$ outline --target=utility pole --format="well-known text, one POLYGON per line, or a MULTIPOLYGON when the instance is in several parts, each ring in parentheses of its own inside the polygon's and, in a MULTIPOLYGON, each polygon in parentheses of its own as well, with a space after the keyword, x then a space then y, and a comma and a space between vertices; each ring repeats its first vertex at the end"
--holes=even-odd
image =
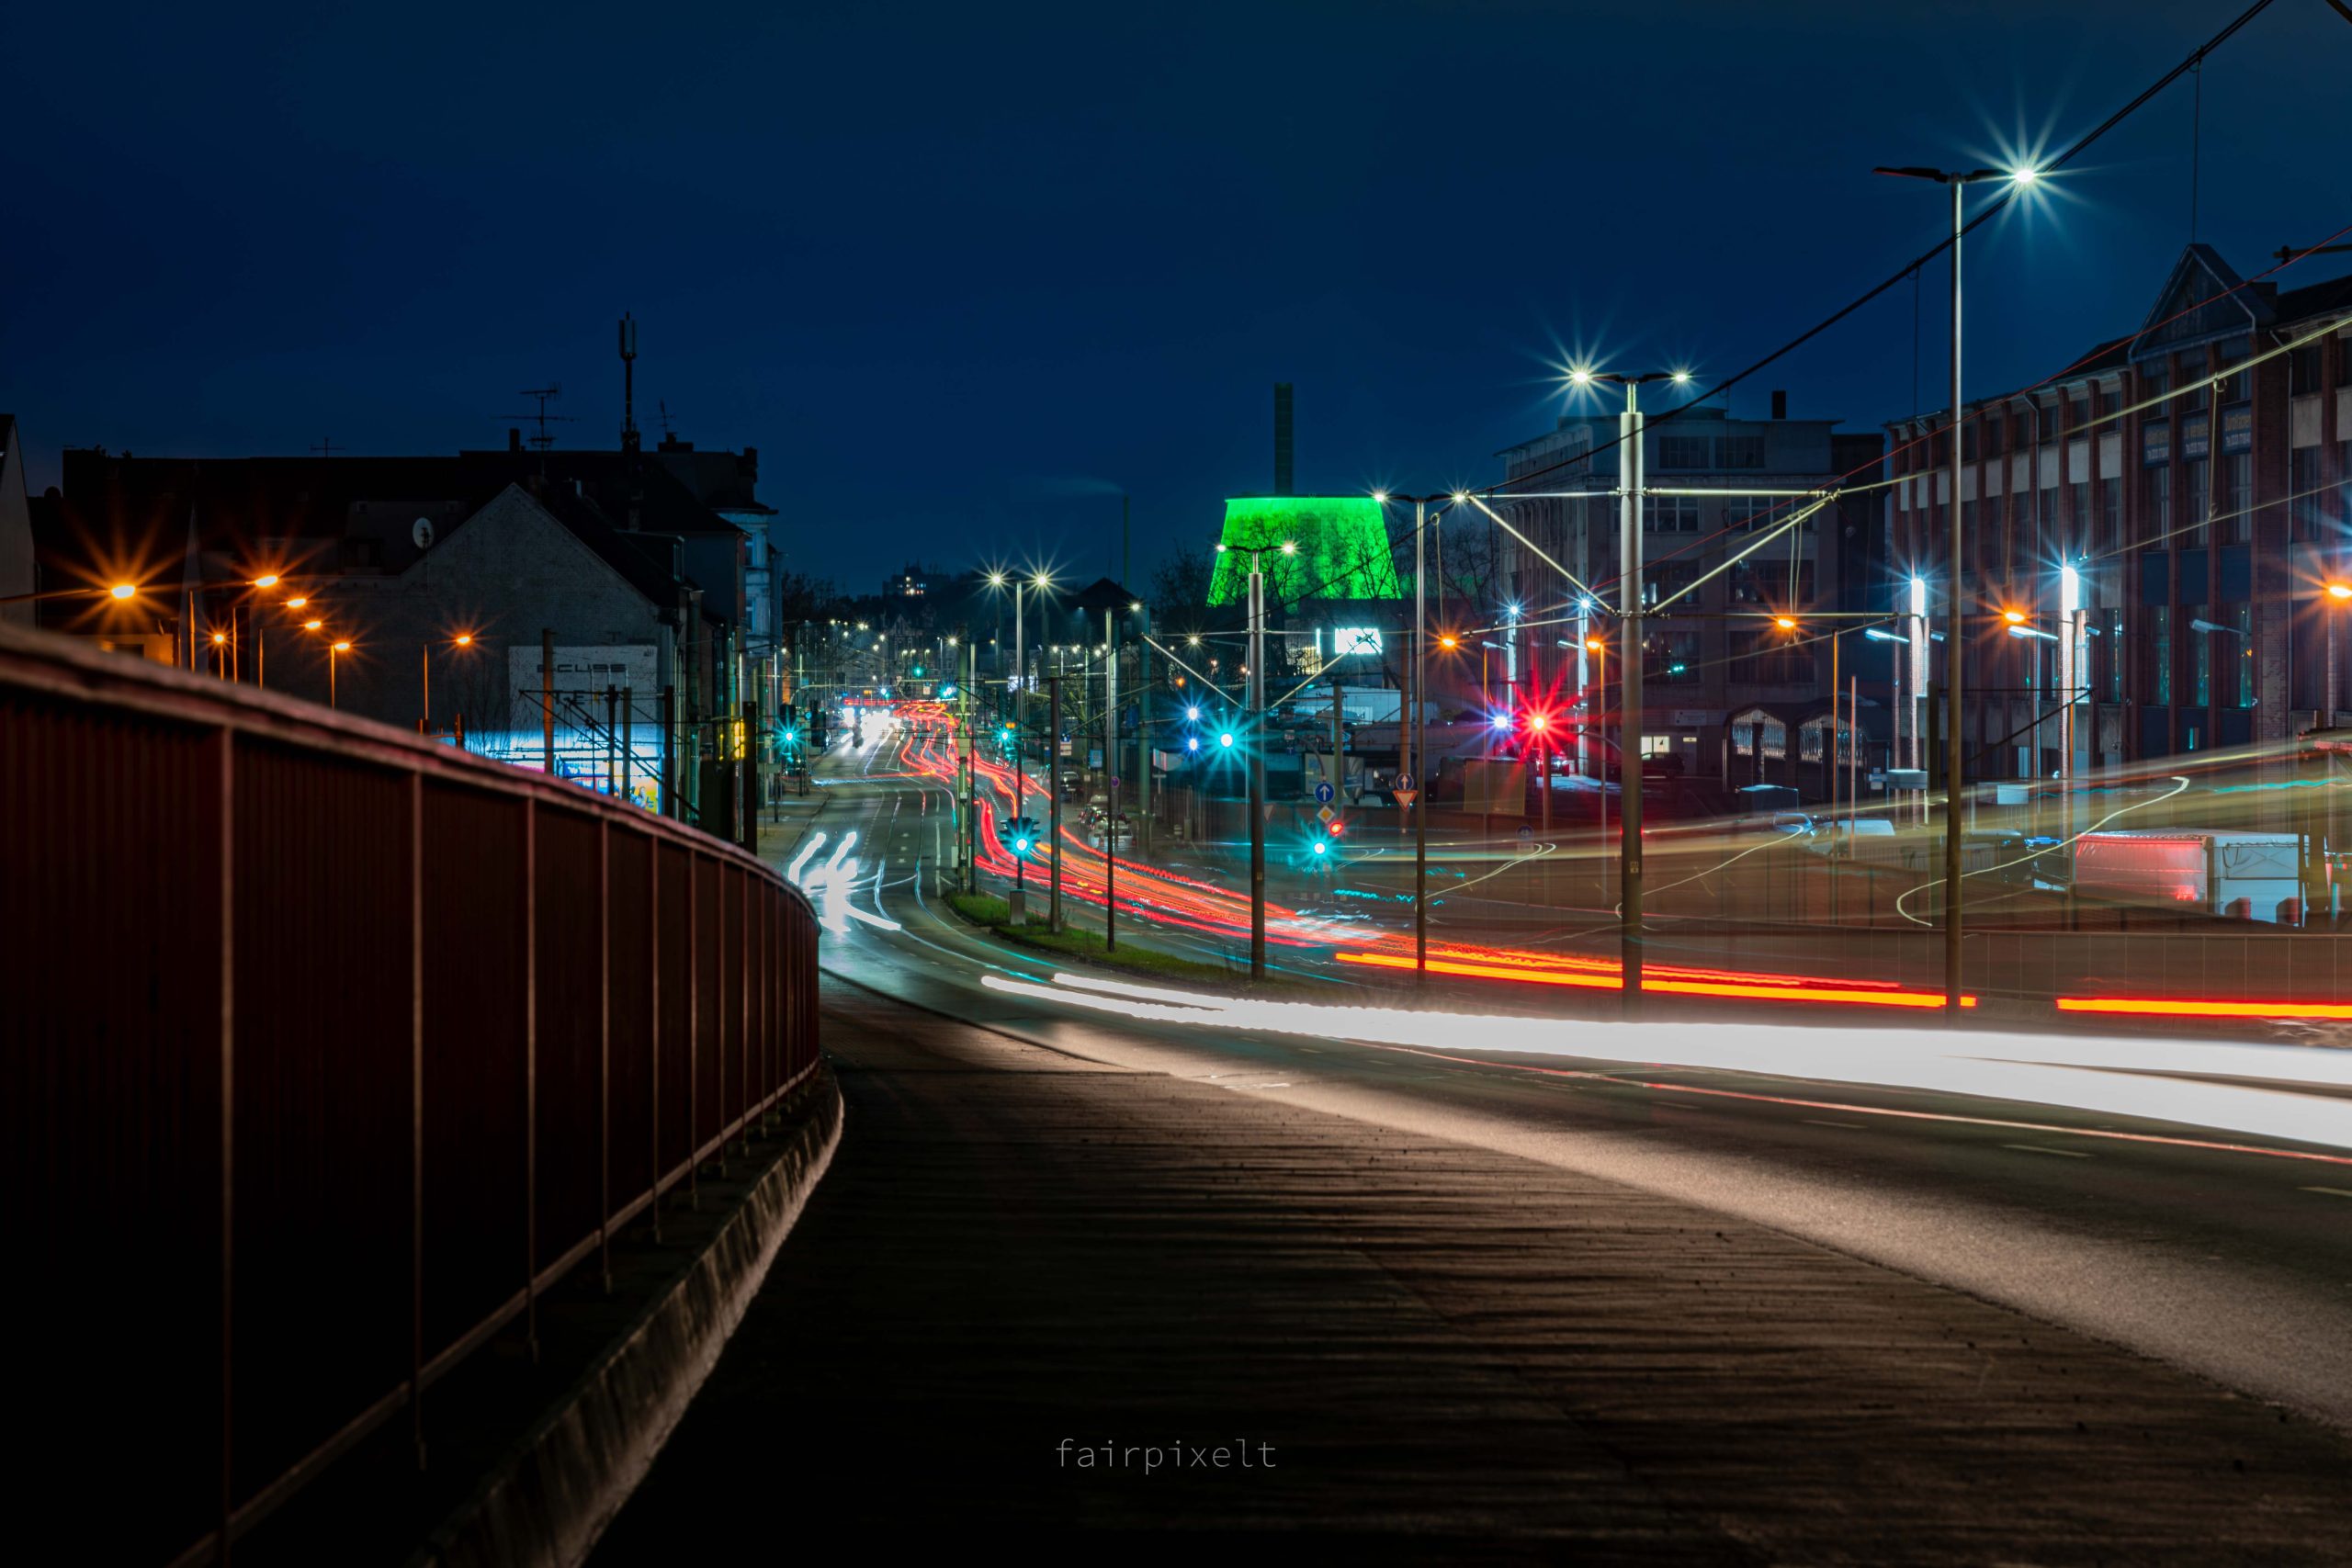
POLYGON ((1643 977, 1642 831, 1643 639, 1641 631, 1643 557, 1643 417, 1637 403, 1638 377, 1625 381, 1626 401, 1621 419, 1621 464, 1623 475, 1621 529, 1621 801, 1620 805, 1621 1007, 1628 1017, 1637 1014, 1643 977))
POLYGON ((1249 671, 1248 699, 1251 716, 1249 768, 1249 807, 1250 842, 1250 974, 1252 980, 1263 980, 1265 970, 1265 787, 1263 756, 1267 728, 1264 706, 1264 584, 1260 550, 1253 550, 1249 582, 1249 671))
POLYGON ((1115 771, 1118 764, 1117 679, 1118 648, 1115 637, 1115 610, 1105 607, 1105 671, 1104 752, 1107 783, 1104 856, 1106 870, 1105 930, 1106 950, 1115 950, 1116 931, 1115 905, 1115 862, 1120 812, 1121 778, 1115 771))
POLYGON ((544 772, 551 777, 556 773, 554 707, 554 635, 551 629, 542 628, 542 647, 541 690, 543 708, 543 753, 544 772))
MULTIPOLYGON (((1425 693, 1426 546, 1425 500, 1415 501, 1415 594, 1412 663, 1413 710, 1408 719, 1413 735, 1413 763, 1426 773, 1425 693)), ((1418 774, 1414 779, 1415 854, 1415 944, 1417 981, 1427 979, 1427 890, 1426 818, 1430 779, 1418 774)))
POLYGON ((2039 175, 2030 165, 2014 170, 1941 171, 1928 167, 1878 167, 1874 173, 1941 184, 1949 189, 1951 215, 1951 414, 1949 435, 1948 555, 1946 593, 1947 641, 1944 699, 1949 716, 1943 726, 1947 795, 1944 853, 1945 1010, 1948 1022, 1958 1023, 1962 1007, 1962 826, 1965 756, 1962 701, 1963 666, 1962 612, 1963 535, 1962 503, 1963 402, 1962 390, 1963 186, 2005 177, 2018 186, 2030 186, 2039 175))
POLYGON ((1048 931, 1057 933, 1062 930, 1062 874, 1060 850, 1060 827, 1061 792, 1058 760, 1061 730, 1060 682, 1058 675, 1048 675, 1049 703, 1048 780, 1049 784, 1049 895, 1048 931))

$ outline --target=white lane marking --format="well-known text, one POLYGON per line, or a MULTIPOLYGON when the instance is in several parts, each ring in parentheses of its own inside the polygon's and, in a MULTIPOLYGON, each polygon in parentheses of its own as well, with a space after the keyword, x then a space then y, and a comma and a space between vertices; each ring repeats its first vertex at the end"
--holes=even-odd
POLYGON ((2304 1191, 2352 1199, 2352 1190, 2325 1186, 2307 1186, 2300 1189, 2304 1191))
POLYGON ((2004 1144, 2002 1147, 2021 1151, 2073 1158, 2090 1158, 2095 1156, 2086 1152, 2065 1150, 2022 1144, 2004 1144))
POLYGON ((1868 1124, 1849 1122, 1807 1118, 1799 1119, 1808 1124, 1830 1127, 1867 1130, 1868 1124))

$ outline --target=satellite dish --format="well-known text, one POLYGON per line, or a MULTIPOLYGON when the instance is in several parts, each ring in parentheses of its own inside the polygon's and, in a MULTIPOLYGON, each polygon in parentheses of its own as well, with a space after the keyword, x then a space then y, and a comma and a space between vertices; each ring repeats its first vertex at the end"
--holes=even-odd
POLYGON ((413 523, 412 538, 416 547, 421 551, 428 549, 434 541, 434 527, 427 518, 419 517, 413 523))

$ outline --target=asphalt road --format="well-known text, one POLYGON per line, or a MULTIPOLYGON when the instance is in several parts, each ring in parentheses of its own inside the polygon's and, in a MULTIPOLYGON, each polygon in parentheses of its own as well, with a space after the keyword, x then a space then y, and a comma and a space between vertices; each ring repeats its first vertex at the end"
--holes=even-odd
POLYGON ((1342 1550, 1351 1558, 1704 1562, 2335 1562, 2352 1559, 2352 1446, 2344 1430, 2345 1210, 2304 1161, 2090 1134, 2182 1135, 2184 1128, 1886 1089, 1446 1049, 1377 1049, 1351 1039, 1138 1021, 1012 991, 1044 970, 938 918, 910 864, 931 825, 905 790, 849 785, 817 819, 831 834, 856 826, 879 874, 866 908, 902 930, 851 921, 828 950, 827 1044, 848 1101, 842 1148, 709 1382, 597 1551, 597 1563, 669 1562, 707 1550, 788 1551, 797 1530, 858 1546, 1040 1547, 1065 1531, 1091 1531, 1126 1560, 1342 1550), (1888 1116, 1928 1109, 2030 1127, 1888 1116))
MULTIPOLYGON (((877 907, 905 928, 829 938, 826 964, 837 974, 910 1002, 1128 1068, 1165 1072, 1397 1130, 1455 1140, 1705 1206, 2153 1355, 2230 1387, 2352 1430, 2352 1149, 2082 1109, 1892 1087, 1671 1066, 1630 1073, 1622 1060, 1577 1061, 1480 1049, 1475 1031, 1446 1040, 1442 1055, 1249 1030, 1189 1028, 1069 1009, 980 987, 983 977, 1045 979, 1056 965, 982 939, 936 903, 934 843, 952 847, 944 798, 895 780, 834 788, 827 826, 857 826, 880 880, 877 907)), ((1316 999, 1393 1001, 1395 989, 1367 995, 1307 980, 1316 999)), ((1208 954, 1215 942, 1167 931, 1150 939, 1171 951, 1208 954)), ((1912 1031, 1837 1019, 1866 1038, 1912 1031)), ((867 759, 834 759, 843 773, 888 752, 870 741, 867 759)))

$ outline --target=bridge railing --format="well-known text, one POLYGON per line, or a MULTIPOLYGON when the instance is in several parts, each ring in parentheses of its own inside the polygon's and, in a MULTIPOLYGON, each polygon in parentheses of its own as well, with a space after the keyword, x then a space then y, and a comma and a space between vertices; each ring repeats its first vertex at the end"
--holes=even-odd
POLYGON ((529 1337, 540 1296, 572 1269, 605 1262, 612 1236, 728 1153, 816 1063, 816 925, 806 901, 765 865, 717 839, 568 785, 271 694, 0 627, 0 1140, 12 1243, 20 1436, 41 1450, 23 1495, 83 1521, 85 1556, 111 1561, 206 1562, 359 1438, 397 1419, 427 1435, 434 1382, 496 1337, 529 1337))

